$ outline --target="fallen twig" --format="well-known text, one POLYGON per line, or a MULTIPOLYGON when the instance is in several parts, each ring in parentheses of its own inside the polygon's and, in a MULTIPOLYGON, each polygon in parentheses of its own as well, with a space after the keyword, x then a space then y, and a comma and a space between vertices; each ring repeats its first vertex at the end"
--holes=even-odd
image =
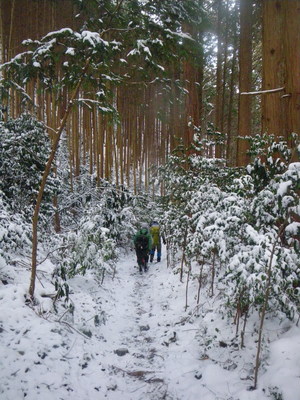
POLYGON ((65 321, 58 321, 60 320, 56 321, 57 322, 59 322, 66 325, 70 328, 72 329, 79 334, 85 338, 90 339, 90 337, 81 332, 74 327, 72 325, 65 321))
POLYGON ((136 377, 139 378, 143 378, 146 374, 155 373, 155 371, 143 371, 145 370, 129 371, 125 370, 119 367, 113 366, 113 367, 115 370, 123 372, 130 376, 136 377))

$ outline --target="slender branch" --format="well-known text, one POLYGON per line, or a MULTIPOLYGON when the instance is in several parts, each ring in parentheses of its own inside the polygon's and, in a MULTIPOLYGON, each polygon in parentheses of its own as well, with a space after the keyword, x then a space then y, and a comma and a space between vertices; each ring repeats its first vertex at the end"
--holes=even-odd
POLYGON ((103 32, 103 33, 114 32, 128 32, 137 30, 137 28, 135 27, 133 28, 109 28, 104 31, 103 32))
POLYGON ((91 338, 85 334, 81 332, 69 323, 65 321, 56 321, 62 324, 64 324, 70 328, 71 329, 72 329, 79 334, 85 338, 90 340, 91 338))
POLYGON ((66 248, 70 247, 70 245, 66 246, 61 246, 52 250, 48 252, 46 256, 43 258, 45 259, 43 259, 37 263, 37 266, 42 264, 42 263, 48 259, 49 255, 50 255, 59 250, 64 249, 68 249, 66 248))
POLYGON ((285 87, 280 87, 282 88, 278 88, 266 90, 257 91, 249 92, 241 92, 240 95, 258 95, 263 94, 274 93, 282 91, 286 90, 285 89, 285 87))
POLYGON ((145 85, 145 86, 156 83, 159 83, 159 80, 156 78, 151 81, 126 81, 125 84, 128 85, 145 85))
POLYGON ((49 130, 50 130, 56 134, 57 131, 53 128, 49 126, 44 122, 43 121, 44 126, 49 130))

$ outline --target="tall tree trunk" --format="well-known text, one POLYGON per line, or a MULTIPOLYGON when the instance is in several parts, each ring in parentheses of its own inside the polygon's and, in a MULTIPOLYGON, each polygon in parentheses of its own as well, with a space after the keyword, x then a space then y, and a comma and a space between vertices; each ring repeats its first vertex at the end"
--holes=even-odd
MULTIPOLYGON (((221 112, 220 129, 222 133, 225 133, 225 107, 226 101, 225 103, 226 93, 226 87, 228 63, 228 48, 229 26, 229 18, 228 11, 229 13, 228 5, 229 7, 228 0, 227 0, 226 4, 225 15, 225 22, 224 43, 224 55, 223 60, 224 58, 223 66, 222 87, 222 105, 221 112)), ((224 154, 221 155, 224 156, 224 154)))
MULTIPOLYGON (((189 60, 184 62, 183 69, 183 77, 187 91, 188 92, 185 99, 185 125, 184 142, 187 149, 193 141, 194 131, 194 126, 200 126, 199 111, 199 69, 197 63, 193 63, 189 60)), ((185 23, 183 27, 184 31, 190 34, 192 38, 196 39, 198 33, 196 27, 189 23, 185 23)))
POLYGON ((201 131, 201 136, 203 139, 203 133, 202 129, 203 123, 203 94, 204 74, 204 61, 203 40, 203 32, 199 32, 198 34, 198 38, 197 38, 200 48, 201 54, 199 55, 198 76, 198 112, 199 124, 199 128, 201 131))
MULTIPOLYGON (((218 40, 217 59, 216 82, 216 89, 215 112, 215 128, 216 132, 221 132, 221 128, 222 108, 223 107, 222 100, 222 60, 223 56, 222 35, 222 20, 223 16, 222 7, 222 0, 218 0, 218 11, 217 32, 218 40)), ((215 150, 215 154, 216 158, 220 158, 222 155, 222 147, 220 144, 216 144, 215 150)))
MULTIPOLYGON (((284 0, 265 0, 263 3, 263 65, 262 90, 269 90, 276 89, 284 86, 284 79, 285 71, 283 52, 283 4, 284 0)), ((273 134, 276 136, 284 136, 284 122, 282 96, 281 92, 269 93, 262 96, 262 133, 273 134)))
MULTIPOLYGON (((238 37, 237 32, 236 25, 234 25, 234 31, 233 48, 231 66, 229 92, 228 114, 227 125, 227 154, 226 158, 227 162, 227 165, 232 167, 236 165, 237 155, 237 142, 236 144, 237 138, 237 130, 233 128, 233 111, 235 96, 236 73, 237 57, 237 47, 238 37)), ((237 14, 237 6, 235 12, 237 14)))
POLYGON ((14 19, 15 9, 15 0, 12 0, 11 5, 11 12, 10 23, 10 27, 8 43, 8 59, 10 59, 12 57, 13 53, 12 47, 13 43, 13 30, 15 23, 14 19))
POLYGON ((286 116, 285 120, 286 122, 285 126, 286 138, 292 146, 290 133, 295 132, 300 136, 300 0, 291 0, 282 2, 284 13, 284 47, 286 71, 285 84, 285 89, 287 96, 282 99, 285 104, 286 116))
MULTIPOLYGON (((240 0, 240 42, 239 65, 240 70, 239 87, 240 93, 251 91, 252 83, 252 16, 253 0, 240 0)), ((237 166, 243 166, 247 165, 250 159, 247 153, 249 145, 247 141, 243 137, 251 135, 251 96, 239 95, 239 108, 238 131, 238 135, 242 138, 238 138, 237 143, 237 166)))

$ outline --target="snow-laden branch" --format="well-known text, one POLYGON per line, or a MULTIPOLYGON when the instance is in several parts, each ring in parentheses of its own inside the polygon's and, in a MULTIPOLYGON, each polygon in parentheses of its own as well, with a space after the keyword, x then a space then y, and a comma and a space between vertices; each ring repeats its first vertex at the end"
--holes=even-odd
POLYGON ((266 90, 251 92, 241 92, 240 95, 254 95, 265 94, 279 92, 285 90, 285 87, 281 87, 279 88, 278 88, 266 90))
POLYGON ((33 103, 33 101, 31 97, 26 93, 25 89, 16 82, 12 80, 10 82, 12 86, 14 86, 16 90, 20 92, 24 97, 25 98, 32 103, 33 103))

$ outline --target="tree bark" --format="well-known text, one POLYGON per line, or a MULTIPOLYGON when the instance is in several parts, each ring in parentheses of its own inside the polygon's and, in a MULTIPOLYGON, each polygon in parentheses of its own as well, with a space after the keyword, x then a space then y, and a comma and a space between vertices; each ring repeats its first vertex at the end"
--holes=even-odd
MULTIPOLYGON (((222 108, 223 107, 222 100, 222 58, 223 54, 222 37, 222 19, 223 15, 222 10, 222 1, 218 0, 217 7, 218 5, 217 28, 218 43, 217 56, 216 82, 216 89, 215 112, 215 132, 221 132, 221 128, 222 108)), ((220 144, 216 144, 215 149, 215 157, 219 159, 222 155, 222 147, 220 144)))
POLYGON ((286 72, 285 83, 284 85, 287 96, 286 96, 280 100, 284 102, 285 116, 286 114, 285 122, 285 137, 291 146, 294 145, 291 138, 291 133, 296 133, 300 136, 300 0, 291 0, 289 1, 283 1, 282 4, 284 12, 284 36, 285 68, 286 72))
MULTIPOLYGON (((225 127, 225 108, 226 100, 225 102, 226 96, 226 86, 228 71, 228 52, 229 30, 229 10, 228 5, 229 7, 228 0, 227 0, 225 12, 225 22, 224 43, 223 69, 222 86, 222 102, 220 126, 220 130, 223 134, 224 133, 226 132, 225 127)), ((224 154, 221 155, 224 157, 224 154)))
MULTIPOLYGON (((187 149, 193 141, 195 131, 193 126, 200 127, 199 111, 199 92, 198 88, 199 80, 199 69, 197 63, 190 60, 184 62, 183 69, 183 76, 188 94, 186 95, 185 102, 185 127, 184 142, 187 149)), ((189 23, 185 23, 183 27, 185 32, 189 33, 192 38, 196 39, 198 33, 196 27, 189 23)))
MULTIPOLYGON (((229 92, 228 116, 227 123, 227 150, 226 155, 227 165, 231 167, 236 166, 237 154, 237 134, 236 125, 233 129, 233 113, 235 97, 236 80, 237 50, 238 35, 237 34, 236 26, 234 26, 233 53, 231 65, 229 92)), ((235 12, 237 13, 237 9, 235 12)))
MULTIPOLYGON (((240 42, 239 65, 240 70, 239 81, 239 87, 240 93, 246 91, 250 91, 252 84, 252 14, 253 0, 240 0, 240 42)), ((248 142, 243 137, 251 135, 251 97, 247 96, 241 96, 240 94, 239 99, 238 137, 237 144, 237 166, 244 166, 248 164, 250 160, 249 156, 246 154, 249 146, 248 142)))
MULTIPOLYGON (((282 87, 284 86, 284 78, 285 72, 283 46, 283 4, 284 0, 265 0, 263 3, 263 59, 262 86, 262 90, 269 90, 282 87)), ((282 93, 278 92, 266 94, 262 98, 262 133, 272 134, 276 136, 284 136, 284 125, 283 104, 281 99, 282 93)))

